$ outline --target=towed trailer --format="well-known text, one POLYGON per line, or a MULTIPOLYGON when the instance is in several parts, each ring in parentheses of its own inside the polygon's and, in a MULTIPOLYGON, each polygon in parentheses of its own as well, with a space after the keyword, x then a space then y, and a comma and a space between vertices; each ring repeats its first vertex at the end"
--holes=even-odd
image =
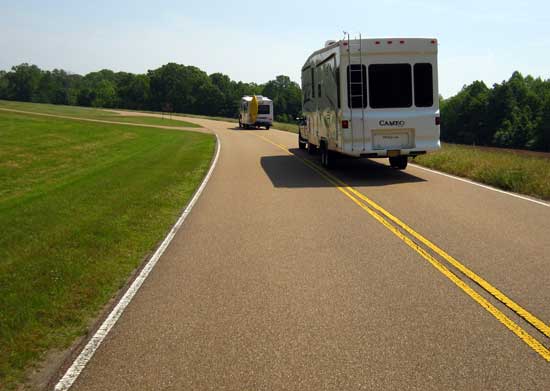
POLYGON ((259 95, 255 95, 253 96, 245 96, 241 98, 239 117, 239 127, 247 129, 254 127, 256 128, 262 126, 268 129, 272 126, 273 118, 273 101, 266 97, 259 95))
POLYGON ((302 68, 302 109, 306 122, 300 128, 298 139, 299 147, 313 153, 320 149, 322 165, 329 167, 332 155, 336 153, 352 157, 388 158, 393 168, 406 169, 409 158, 440 149, 440 120, 437 65, 437 40, 432 38, 397 38, 349 39, 349 34, 347 39, 326 42, 325 47, 313 53, 307 60, 302 68))

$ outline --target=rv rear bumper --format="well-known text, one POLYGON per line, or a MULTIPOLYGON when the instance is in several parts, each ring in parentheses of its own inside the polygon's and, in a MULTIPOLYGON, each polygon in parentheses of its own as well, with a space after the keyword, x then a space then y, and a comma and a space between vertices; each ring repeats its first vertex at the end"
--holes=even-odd
POLYGON ((338 152, 351 156, 366 158, 383 158, 393 156, 409 156, 414 157, 435 151, 440 149, 440 142, 438 140, 434 142, 426 142, 420 143, 415 148, 387 149, 372 149, 370 148, 363 150, 356 146, 352 149, 351 145, 345 145, 347 146, 338 152))
POLYGON ((411 151, 405 150, 387 150, 385 151, 381 151, 362 153, 361 152, 359 156, 363 158, 379 158, 397 156, 402 156, 400 155, 407 156, 415 157, 417 156, 426 154, 429 151, 421 150, 415 150, 411 151))

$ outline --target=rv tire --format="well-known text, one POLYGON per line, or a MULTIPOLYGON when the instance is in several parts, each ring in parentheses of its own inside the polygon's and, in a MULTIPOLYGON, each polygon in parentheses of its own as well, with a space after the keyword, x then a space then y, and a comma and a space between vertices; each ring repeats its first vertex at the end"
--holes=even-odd
POLYGON ((321 163, 323 167, 328 168, 330 167, 331 161, 331 154, 327 147, 326 143, 325 142, 321 142, 320 148, 321 156, 321 163))
POLYGON ((299 149, 303 150, 306 149, 306 141, 301 137, 301 133, 300 135, 299 133, 298 138, 299 149))
POLYGON ((316 149, 317 149, 315 145, 311 143, 308 142, 308 153, 312 155, 316 153, 316 149))
POLYGON ((403 156, 391 157, 389 159, 391 168, 396 168, 401 170, 406 169, 408 162, 408 158, 409 157, 401 155, 403 156))
POLYGON ((270 129, 270 128, 269 124, 268 126, 265 127, 267 131, 268 130, 270 129))

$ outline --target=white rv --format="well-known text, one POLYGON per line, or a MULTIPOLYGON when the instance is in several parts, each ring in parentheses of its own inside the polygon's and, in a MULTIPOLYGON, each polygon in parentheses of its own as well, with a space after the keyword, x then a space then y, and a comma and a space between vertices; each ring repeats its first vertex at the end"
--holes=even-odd
POLYGON ((437 64, 437 40, 429 38, 379 38, 329 41, 324 48, 313 53, 307 60, 302 69, 303 114, 306 120, 305 126, 300 126, 299 147, 314 152, 320 148, 322 165, 329 166, 331 154, 335 152, 354 157, 389 157, 390 166, 401 169, 406 168, 409 156, 417 156, 440 148, 440 121, 437 64))
POLYGON ((239 127, 242 128, 248 129, 252 127, 264 126, 267 130, 272 126, 273 118, 273 101, 266 97, 259 95, 253 96, 244 96, 241 100, 239 116, 239 127))

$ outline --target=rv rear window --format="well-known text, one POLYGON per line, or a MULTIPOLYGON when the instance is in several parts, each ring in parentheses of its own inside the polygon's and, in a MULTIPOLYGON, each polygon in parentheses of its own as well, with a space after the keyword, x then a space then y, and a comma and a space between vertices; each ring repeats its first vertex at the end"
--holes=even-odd
POLYGON ((258 114, 270 114, 270 106, 268 105, 259 105, 258 108, 258 114))
POLYGON ((369 90, 370 106, 373 108, 403 108, 412 106, 412 75, 410 64, 374 64, 369 66, 369 90))
POLYGON ((359 64, 352 64, 347 66, 348 94, 348 107, 353 108, 363 108, 367 106, 367 87, 366 66, 359 64))
POLYGON ((433 104, 433 88, 432 65, 429 63, 418 63, 414 65, 414 87, 415 105, 418 107, 431 107, 433 104))

